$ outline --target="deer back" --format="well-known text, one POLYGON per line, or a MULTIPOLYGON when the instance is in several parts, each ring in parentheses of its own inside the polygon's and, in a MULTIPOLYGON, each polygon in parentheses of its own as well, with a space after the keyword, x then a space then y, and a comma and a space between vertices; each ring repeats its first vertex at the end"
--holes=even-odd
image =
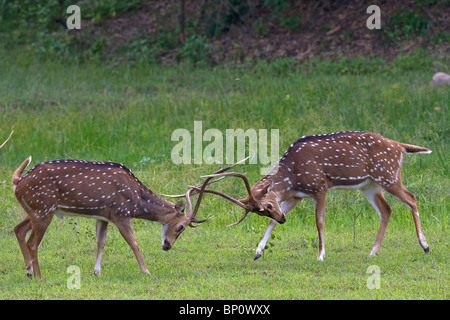
POLYGON ((84 215, 97 215, 100 211, 106 220, 112 220, 112 214, 127 217, 137 217, 144 214, 151 214, 153 207, 170 212, 174 210, 174 205, 170 202, 157 196, 137 179, 129 169, 119 163, 111 162, 95 162, 67 159, 41 163, 35 166, 27 173, 19 178, 15 185, 15 195, 24 208, 32 209, 35 215, 43 216, 57 209, 68 212, 84 215))
POLYGON ((329 134, 303 137, 292 144, 281 158, 278 164, 278 171, 273 176, 266 176, 262 180, 272 180, 273 186, 271 190, 283 193, 290 191, 300 192, 308 195, 334 187, 351 188, 358 188, 369 178, 378 184, 387 187, 400 181, 404 148, 404 144, 383 137, 377 133, 348 131, 329 134))

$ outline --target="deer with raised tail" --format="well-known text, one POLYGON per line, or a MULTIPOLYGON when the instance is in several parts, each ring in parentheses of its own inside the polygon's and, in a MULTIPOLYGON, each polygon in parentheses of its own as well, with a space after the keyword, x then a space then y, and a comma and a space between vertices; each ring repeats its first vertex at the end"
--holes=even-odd
MULTIPOLYGON (((271 172, 260 180, 251 188, 244 174, 231 172, 209 175, 205 177, 235 176, 244 180, 249 195, 246 199, 237 200, 217 190, 204 189, 202 191, 222 196, 246 209, 243 217, 233 225, 241 222, 250 211, 273 218, 278 217, 279 221, 272 219, 256 251, 255 261, 260 257, 271 234, 278 222, 284 222, 284 217, 304 198, 312 198, 315 203, 315 213, 319 244, 318 260, 322 261, 325 257, 324 232, 326 197, 327 191, 333 189, 359 189, 380 216, 380 226, 370 256, 378 254, 390 217, 392 209, 383 196, 383 192, 389 193, 406 205, 412 213, 419 242, 426 253, 430 250, 422 230, 417 205, 416 197, 403 186, 401 176, 404 153, 431 153, 430 149, 402 143, 385 138, 377 133, 348 131, 328 134, 302 137, 291 145, 271 172)), ((192 188, 199 193, 199 185, 192 188)))
MULTIPOLYGON (((188 217, 184 213, 184 204, 181 200, 174 204, 158 196, 137 179, 127 167, 114 162, 94 162, 68 159, 51 161, 38 164, 22 176, 25 169, 32 160, 29 156, 15 172, 12 179, 15 196, 27 214, 26 218, 14 228, 17 239, 24 258, 28 277, 34 274, 37 279, 41 280, 41 275, 38 259, 38 247, 54 215, 60 218, 67 216, 76 216, 92 218, 96 219, 97 252, 94 273, 100 275, 102 253, 106 241, 107 229, 109 222, 113 223, 134 252, 142 272, 148 274, 148 270, 141 255, 136 238, 130 223, 134 219, 144 219, 158 222, 162 224, 162 249, 166 251, 170 249, 178 237, 188 226, 195 227, 209 219, 199 220, 195 219, 200 203, 203 189, 208 185, 221 179, 211 181, 207 179, 200 189, 199 196, 194 209, 192 209, 189 190, 185 195, 188 206, 188 217), (31 233, 27 241, 26 236, 31 229, 31 233)), ((215 172, 220 173, 233 167, 233 165, 215 172)))

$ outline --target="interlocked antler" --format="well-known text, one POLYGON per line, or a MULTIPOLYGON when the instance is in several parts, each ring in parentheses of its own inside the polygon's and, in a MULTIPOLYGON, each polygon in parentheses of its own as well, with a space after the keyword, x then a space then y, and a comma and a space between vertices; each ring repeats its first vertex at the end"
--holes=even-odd
POLYGON ((243 159, 228 167, 220 169, 213 174, 205 176, 202 176, 202 178, 206 178, 201 186, 190 186, 190 188, 185 194, 173 195, 168 195, 162 194, 165 196, 175 198, 180 198, 185 197, 186 199, 188 210, 188 217, 191 221, 190 226, 193 227, 197 227, 191 222, 200 223, 204 222, 212 218, 210 218, 203 220, 197 220, 195 217, 197 213, 204 193, 210 193, 215 194, 221 196, 230 201, 240 206, 246 210, 243 217, 236 223, 232 224, 233 225, 237 224, 242 221, 245 217, 253 208, 245 204, 234 198, 219 191, 214 190, 210 189, 206 189, 206 186, 214 183, 221 180, 227 176, 234 176, 242 178, 246 184, 247 190, 252 200, 251 190, 250 185, 247 178, 243 174, 231 172, 229 174, 224 172, 240 164, 245 162, 249 157, 243 159), (192 204, 189 196, 199 194, 196 204, 195 208, 192 210, 192 204), (211 181, 213 177, 218 177, 220 178, 211 181))

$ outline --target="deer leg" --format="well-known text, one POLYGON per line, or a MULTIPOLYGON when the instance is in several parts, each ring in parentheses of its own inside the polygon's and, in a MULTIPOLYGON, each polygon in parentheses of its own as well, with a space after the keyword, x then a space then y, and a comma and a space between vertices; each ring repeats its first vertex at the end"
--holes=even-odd
POLYGON ((418 211, 416 198, 415 195, 410 192, 401 184, 396 186, 387 190, 385 190, 398 199, 407 206, 410 210, 412 214, 414 220, 416 231, 417 236, 420 244, 426 253, 429 253, 429 248, 422 230, 421 224, 418 211))
POLYGON ((32 230, 29 238, 27 242, 27 247, 29 252, 33 270, 35 277, 40 281, 42 280, 41 275, 38 259, 38 249, 40 244, 51 221, 53 217, 53 212, 45 214, 47 215, 37 217, 31 222, 32 226, 32 230))
POLYGON ((392 210, 392 209, 385 199, 381 190, 375 185, 368 188, 361 189, 361 191, 375 210, 379 214, 380 220, 380 226, 377 234, 375 243, 369 255, 371 257, 375 256, 379 251, 381 247, 381 244, 385 234, 392 210))
MULTIPOLYGON (((261 257, 262 253, 271 234, 273 230, 278 223, 277 221, 272 219, 270 222, 268 227, 264 235, 257 248, 256 253, 254 260, 256 260, 261 257)), ((286 215, 303 199, 300 198, 290 198, 282 203, 281 207, 281 211, 286 215)))
POLYGON ((101 273, 101 262, 103 249, 105 245, 106 241, 107 230, 108 226, 108 222, 101 220, 96 220, 96 227, 97 247, 96 262, 94 268, 94 274, 96 275, 100 275, 101 273))
POLYGON ((254 258, 254 260, 256 260, 261 257, 263 251, 267 242, 270 237, 271 233, 278 223, 277 221, 272 219, 270 222, 268 227, 264 234, 264 235, 259 244, 256 250, 256 254, 254 258))
POLYGON ((321 192, 314 195, 315 205, 316 224, 318 232, 319 244, 319 254, 317 260, 319 261, 323 261, 325 257, 324 234, 324 221, 325 217, 326 197, 326 192, 321 192))
POLYGON ((15 227, 14 230, 16 236, 22 253, 24 259, 28 277, 31 277, 33 273, 33 269, 29 251, 26 242, 26 237, 27 233, 32 229, 30 217, 28 215, 24 220, 15 227))
POLYGON ((118 222, 114 222, 123 237, 129 245, 134 253, 141 269, 142 273, 146 274, 150 274, 146 266, 139 249, 138 243, 130 223, 130 220, 126 220, 118 222))

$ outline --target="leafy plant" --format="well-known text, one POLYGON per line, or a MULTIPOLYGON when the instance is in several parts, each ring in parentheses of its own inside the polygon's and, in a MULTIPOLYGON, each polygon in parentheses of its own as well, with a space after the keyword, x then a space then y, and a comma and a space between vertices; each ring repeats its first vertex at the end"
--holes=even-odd
POLYGON ((438 31, 438 33, 437 31, 432 39, 432 42, 436 45, 440 44, 441 43, 449 43, 450 41, 450 33, 446 32, 438 31))
POLYGON ((90 2, 85 8, 87 9, 83 13, 87 19, 91 19, 96 23, 106 18, 111 18, 115 17, 118 12, 125 12, 134 10, 138 8, 142 4, 143 0, 131 0, 127 1, 115 0, 98 0, 90 2))
POLYGON ((40 32, 36 33, 36 38, 30 46, 38 55, 48 59, 64 60, 68 59, 82 61, 101 59, 103 52, 105 41, 102 37, 94 36, 92 32, 86 32, 83 37, 77 35, 70 32, 70 30, 66 30, 63 32, 40 32))
POLYGON ((272 10, 270 20, 273 22, 277 21, 280 26, 286 26, 293 31, 299 31, 299 25, 302 21, 301 17, 295 16, 288 16, 287 13, 291 5, 289 0, 264 0, 264 4, 272 10))
POLYGON ((410 38, 414 35, 416 35, 424 37, 428 35, 428 31, 432 26, 432 21, 430 20, 424 15, 418 11, 403 11, 396 9, 389 18, 386 25, 383 30, 389 40, 393 42, 401 41, 410 38))
POLYGON ((408 55, 400 55, 395 58, 391 63, 391 67, 390 72, 400 72, 416 70, 419 68, 430 68, 432 64, 432 60, 426 55, 426 51, 423 49, 419 49, 408 55))
POLYGON ((201 61, 207 61, 208 57, 208 53, 211 45, 207 43, 206 36, 194 34, 186 38, 184 46, 180 50, 180 54, 179 54, 181 58, 187 58, 191 63, 195 65, 201 61))
POLYGON ((376 57, 356 57, 354 58, 342 58, 335 61, 322 60, 318 61, 313 60, 312 62, 315 66, 314 71, 325 74, 368 74, 382 71, 386 63, 384 59, 376 57))
POLYGON ((269 240, 268 240, 264 249, 265 249, 264 253, 267 249, 267 252, 271 252, 273 247, 275 246, 275 241, 282 241, 282 237, 279 235, 275 233, 272 233, 269 240))
POLYGON ((266 25, 264 25, 263 17, 260 17, 253 22, 253 27, 257 33, 263 36, 267 35, 269 31, 266 25))
POLYGON ((297 63, 297 61, 293 58, 279 58, 270 63, 270 69, 274 71, 278 74, 286 74, 292 72, 292 70, 294 70, 297 63))

